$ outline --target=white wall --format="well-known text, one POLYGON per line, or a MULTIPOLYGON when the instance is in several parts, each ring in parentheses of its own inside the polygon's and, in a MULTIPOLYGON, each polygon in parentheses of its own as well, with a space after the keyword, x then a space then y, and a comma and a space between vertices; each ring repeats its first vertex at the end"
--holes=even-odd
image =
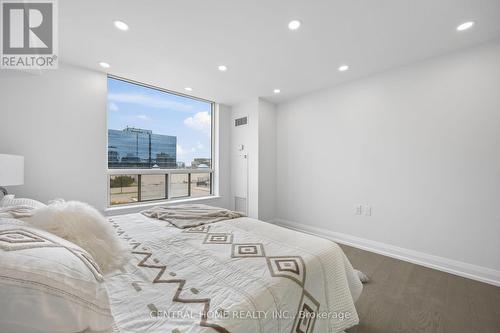
POLYGON ((248 216, 266 221, 274 220, 275 214, 275 207, 276 185, 275 177, 276 171, 276 105, 259 98, 256 98, 236 105, 232 107, 231 150, 231 188, 232 208, 234 209, 235 196, 247 198, 248 216), (248 115, 248 125, 234 127, 234 120, 248 115), (245 146, 243 151, 237 150, 240 145, 245 146))
MULTIPOLYGON (((230 150, 231 146, 230 142, 231 128, 231 113, 232 111, 230 106, 219 104, 218 109, 217 119, 216 121, 218 133, 216 133, 216 157, 217 162, 215 174, 218 181, 216 185, 218 187, 217 191, 222 198, 213 201, 214 205, 230 209, 231 206, 230 195, 231 177, 230 158, 230 150)), ((207 204, 211 204, 209 201, 207 204)))
POLYGON ((277 121, 277 215, 280 219, 359 238, 391 245, 493 270, 498 275, 500 267, 500 42, 491 44, 419 63, 332 88, 312 93, 279 106, 277 121), (372 216, 354 216, 354 204, 372 205, 372 216))
POLYGON ((258 198, 259 204, 259 220, 270 221, 275 218, 276 177, 276 106, 269 102, 259 99, 259 160, 259 194, 258 198))
MULTIPOLYGON (((107 94, 107 77, 102 73, 64 64, 57 70, 44 71, 39 75, 32 75, 21 72, 9 71, 0 71, 0 153, 17 154, 25 156, 25 185, 8 189, 16 195, 35 198, 45 202, 55 198, 73 199, 87 202, 101 210, 106 209, 107 199, 107 116, 106 112, 107 94)), ((228 207, 229 181, 229 141, 230 107, 221 106, 219 112, 220 121, 218 142, 221 148, 217 155, 220 177, 218 186, 221 197, 207 202, 214 205, 228 207)))
POLYGON ((0 71, 0 152, 25 155, 25 185, 11 188, 11 192, 17 195, 35 198, 45 202, 54 198, 75 199, 85 201, 100 209, 104 209, 106 204, 106 155, 107 136, 106 121, 107 82, 105 74, 81 69, 76 67, 63 65, 60 69, 47 71, 39 75, 32 75, 20 72, 8 71, 0 71))
POLYGON ((231 206, 234 210, 235 197, 247 198, 247 214, 251 217, 258 218, 259 172, 259 162, 258 130, 259 126, 258 113, 258 99, 253 99, 232 106, 231 127, 230 151, 231 159, 231 206), (248 124, 236 127, 234 125, 234 119, 248 116, 248 124), (238 145, 243 145, 245 150, 241 151, 238 150, 238 145))

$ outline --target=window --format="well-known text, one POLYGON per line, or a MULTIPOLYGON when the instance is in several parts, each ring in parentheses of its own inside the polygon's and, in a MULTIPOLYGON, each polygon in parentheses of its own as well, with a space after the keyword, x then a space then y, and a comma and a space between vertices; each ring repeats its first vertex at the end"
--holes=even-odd
POLYGON ((171 177, 171 198, 185 197, 189 196, 189 174, 172 174, 171 177))
POLYGON ((108 159, 109 181, 109 202, 110 206, 157 200, 187 197, 200 197, 212 195, 213 169, 213 125, 214 103, 110 76, 108 80, 108 159))

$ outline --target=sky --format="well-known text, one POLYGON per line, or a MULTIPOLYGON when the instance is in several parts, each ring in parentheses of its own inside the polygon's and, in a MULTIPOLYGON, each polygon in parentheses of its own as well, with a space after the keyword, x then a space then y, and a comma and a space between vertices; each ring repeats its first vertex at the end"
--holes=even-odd
POLYGON ((211 103, 172 94, 112 78, 108 78, 108 128, 122 130, 128 126, 151 130, 156 134, 172 135, 177 137, 177 162, 185 162, 188 167, 194 158, 211 158, 211 103))

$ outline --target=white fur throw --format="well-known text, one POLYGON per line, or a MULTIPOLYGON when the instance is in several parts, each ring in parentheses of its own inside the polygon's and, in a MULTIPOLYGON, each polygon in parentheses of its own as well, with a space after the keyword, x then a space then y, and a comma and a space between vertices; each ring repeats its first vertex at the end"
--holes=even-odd
POLYGON ((362 283, 366 283, 370 282, 370 278, 364 273, 363 272, 358 270, 354 270, 357 274, 359 278, 362 283))
POLYGON ((79 246, 87 251, 96 261, 104 273, 108 273, 113 271, 122 267, 126 260, 126 252, 119 239, 110 225, 106 220, 96 209, 85 203, 74 201, 55 201, 45 207, 39 208, 32 212, 32 216, 24 219, 27 222, 36 227, 46 230, 79 246))

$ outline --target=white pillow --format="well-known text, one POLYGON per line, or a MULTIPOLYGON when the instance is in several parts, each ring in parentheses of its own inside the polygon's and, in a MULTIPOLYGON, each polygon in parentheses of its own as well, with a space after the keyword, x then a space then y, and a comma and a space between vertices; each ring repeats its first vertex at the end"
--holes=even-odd
POLYGON ((47 206, 45 204, 36 200, 27 198, 15 198, 15 195, 5 195, 0 202, 0 207, 22 206, 26 206, 31 207, 35 209, 47 206))
POLYGON ((0 326, 3 332, 42 332, 61 333, 80 332, 87 329, 97 331, 110 329, 113 321, 102 274, 99 267, 88 253, 78 246, 45 231, 30 227, 27 223, 9 219, 0 219, 0 326))
POLYGON ((127 259, 126 250, 111 226, 103 216, 96 209, 85 203, 74 201, 66 201, 59 200, 51 203, 47 206, 34 210, 31 216, 23 219, 36 227, 47 231, 80 246, 92 255, 103 271, 106 274, 122 267, 127 259))

